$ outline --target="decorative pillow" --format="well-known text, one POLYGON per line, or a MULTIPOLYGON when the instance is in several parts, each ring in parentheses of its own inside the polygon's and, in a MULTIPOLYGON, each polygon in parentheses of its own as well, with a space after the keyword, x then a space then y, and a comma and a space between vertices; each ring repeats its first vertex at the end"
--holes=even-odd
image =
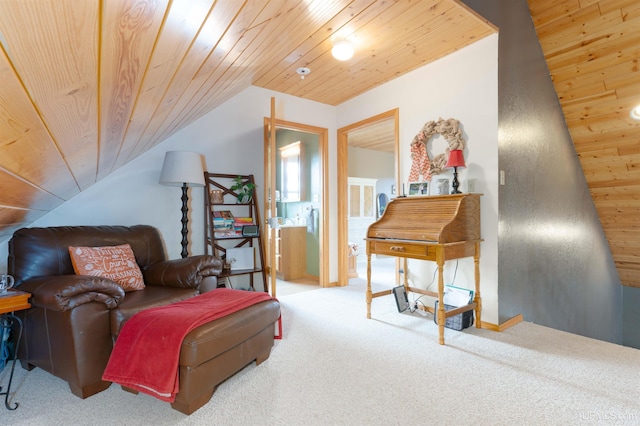
POLYGON ((130 291, 140 290, 145 287, 142 274, 140 269, 136 262, 134 254, 129 244, 101 247, 76 247, 70 246, 69 251, 74 269, 76 275, 83 275, 98 276, 111 279, 116 282, 123 288, 125 292, 130 291))

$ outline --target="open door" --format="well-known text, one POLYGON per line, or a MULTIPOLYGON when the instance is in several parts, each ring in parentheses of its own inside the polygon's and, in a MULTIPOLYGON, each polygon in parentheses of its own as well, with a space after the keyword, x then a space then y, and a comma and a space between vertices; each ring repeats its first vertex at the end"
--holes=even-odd
MULTIPOLYGON (((307 221, 306 230, 306 237, 309 245, 309 238, 315 242, 317 237, 317 280, 319 287, 328 287, 329 265, 325 247, 328 247, 328 225, 324 219, 328 210, 328 129, 280 120, 275 117, 275 99, 271 98, 271 116, 264 119, 265 194, 264 195, 265 229, 268 235, 264 240, 268 245, 265 250, 268 265, 265 269, 269 275, 270 294, 275 297, 276 293, 278 262, 285 263, 282 259, 282 253, 277 256, 276 245, 276 228, 281 225, 279 219, 287 216, 282 214, 283 206, 285 196, 281 188, 278 192, 278 169, 277 165, 279 148, 278 141, 278 134, 287 132, 311 134, 317 141, 317 153, 312 167, 315 178, 310 191, 296 203, 300 209, 304 204, 304 210, 300 212, 300 217, 308 215, 313 222, 307 221)), ((308 260, 315 259, 315 255, 309 255, 308 260)), ((316 271, 312 274, 315 282, 316 271)))
POLYGON ((272 297, 276 297, 276 287, 275 258, 276 249, 275 244, 276 238, 274 224, 272 218, 276 217, 275 189, 276 189, 275 165, 276 157, 275 145, 276 135, 275 98, 271 96, 270 116, 264 119, 264 168, 265 174, 264 179, 265 185, 263 194, 265 225, 261 228, 266 231, 263 236, 264 252, 266 255, 266 265, 265 270, 268 275, 268 281, 269 291, 272 297))
MULTIPOLYGON (((395 189, 399 187, 400 182, 399 173, 400 168, 399 155, 399 111, 397 108, 352 124, 348 126, 338 129, 338 163, 337 167, 338 203, 337 209, 338 213, 338 286, 347 286, 350 278, 349 256, 350 254, 349 227, 350 202, 349 191, 349 147, 357 138, 359 147, 375 150, 381 150, 380 146, 385 145, 384 150, 390 150, 393 154, 395 189), (378 139, 380 135, 386 135, 384 141, 378 139)), ((396 260, 396 282, 399 282, 398 272, 399 268, 399 260, 396 260)), ((355 241, 364 248, 363 240, 355 241)), ((381 203, 376 203, 380 214, 381 203)), ((374 203, 379 198, 375 196, 374 203)))

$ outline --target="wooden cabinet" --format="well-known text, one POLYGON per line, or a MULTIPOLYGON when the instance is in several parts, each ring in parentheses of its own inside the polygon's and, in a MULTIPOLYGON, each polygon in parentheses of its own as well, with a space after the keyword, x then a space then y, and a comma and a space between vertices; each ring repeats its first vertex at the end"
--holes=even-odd
POLYGON ((348 212, 348 239, 350 243, 354 243, 361 246, 365 237, 368 226, 376 220, 376 179, 349 177, 348 182, 349 211, 348 212))
POLYGON ((350 177, 348 178, 349 192, 349 217, 352 218, 360 217, 367 218, 376 218, 375 205, 375 199, 377 179, 350 177))
POLYGON ((276 269, 276 275, 279 279, 286 280, 293 280, 303 277, 306 273, 306 227, 302 226, 284 226, 276 229, 276 257, 275 261, 276 269))

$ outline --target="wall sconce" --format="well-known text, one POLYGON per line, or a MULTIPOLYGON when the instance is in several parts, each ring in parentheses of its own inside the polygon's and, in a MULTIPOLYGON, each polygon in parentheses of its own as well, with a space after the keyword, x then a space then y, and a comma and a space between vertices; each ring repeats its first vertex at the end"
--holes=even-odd
POLYGON ((335 42, 331 51, 334 58, 341 61, 345 61, 351 58, 354 53, 354 49, 352 44, 347 40, 340 40, 335 42))
POLYGON ((188 199, 187 188, 194 186, 205 186, 202 155, 195 152, 175 151, 166 152, 160 177, 159 183, 165 185, 182 187, 182 232, 182 250, 181 254, 182 258, 188 257, 188 199))
POLYGON ((452 184, 453 189, 451 194, 458 194, 462 192, 458 190, 459 184, 457 176, 457 167, 466 167, 462 150, 451 150, 449 154, 448 160, 445 168, 454 168, 454 176, 452 184))

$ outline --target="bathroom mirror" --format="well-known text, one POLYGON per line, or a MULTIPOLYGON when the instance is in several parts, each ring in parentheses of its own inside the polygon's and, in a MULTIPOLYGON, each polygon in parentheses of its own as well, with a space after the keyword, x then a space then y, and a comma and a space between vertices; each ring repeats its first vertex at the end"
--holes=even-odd
POLYGON ((283 202, 298 202, 304 200, 303 164, 302 160, 304 157, 303 144, 298 141, 280 148, 281 174, 281 179, 280 200, 283 202))

